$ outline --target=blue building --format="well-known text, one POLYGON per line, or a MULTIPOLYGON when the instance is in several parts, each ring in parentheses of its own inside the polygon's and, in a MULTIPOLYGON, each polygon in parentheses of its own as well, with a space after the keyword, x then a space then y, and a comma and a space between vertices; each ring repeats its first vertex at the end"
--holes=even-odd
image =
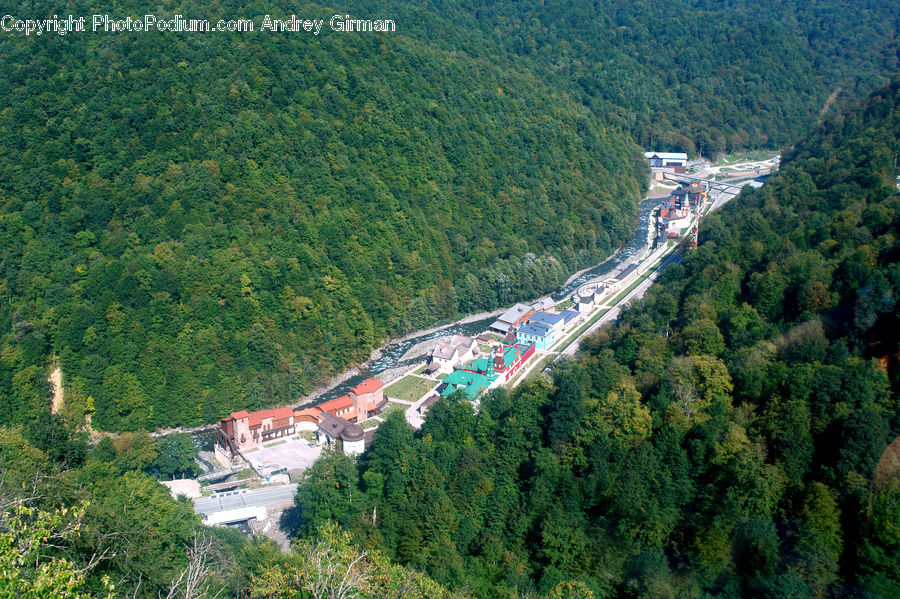
POLYGON ((571 322, 580 316, 579 312, 573 310, 567 309, 560 313, 564 320, 564 326, 568 326, 571 322))
POLYGON ((562 332, 564 325, 564 318, 561 314, 541 311, 539 312, 535 312, 530 318, 529 323, 537 323, 549 325, 553 329, 555 334, 562 332))
POLYGON ((535 344, 538 349, 545 349, 554 344, 556 331, 551 325, 538 322, 530 322, 519 327, 516 333, 517 342, 525 344, 535 344))

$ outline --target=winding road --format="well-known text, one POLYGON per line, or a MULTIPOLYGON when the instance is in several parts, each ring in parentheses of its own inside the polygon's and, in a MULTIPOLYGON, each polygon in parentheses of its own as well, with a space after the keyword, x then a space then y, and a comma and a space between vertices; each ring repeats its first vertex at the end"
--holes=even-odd
MULTIPOLYGON (((681 263, 684 257, 676 246, 673 251, 665 256, 657 269, 649 274, 614 305, 600 307, 608 310, 586 329, 561 349, 538 350, 521 375, 517 376, 510 386, 514 387, 529 377, 540 364, 545 364, 545 356, 555 356, 552 361, 564 356, 574 356, 580 348, 581 341, 601 327, 617 320, 621 312, 632 300, 641 298, 668 266, 681 263)), ((740 189, 736 191, 728 191, 716 190, 710 192, 710 201, 706 210, 701 216, 705 216, 721 207, 739 194, 740 189)), ((740 188, 755 180, 745 180, 733 183, 740 188)), ((644 257, 644 261, 656 259, 652 257, 644 257)), ((634 262, 643 266, 640 259, 634 262)))

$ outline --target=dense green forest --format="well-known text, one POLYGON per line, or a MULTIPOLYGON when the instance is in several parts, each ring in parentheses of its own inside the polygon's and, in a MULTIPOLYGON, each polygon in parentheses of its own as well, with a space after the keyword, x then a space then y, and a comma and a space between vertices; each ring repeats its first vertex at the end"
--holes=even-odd
MULTIPOLYGON (((830 93, 840 87, 850 97, 870 90, 898 65, 895 3, 803 5, 716 3, 582 5, 527 3, 350 3, 345 8, 356 15, 397 19, 395 34, 92 34, 0 36, 0 247, 1 394, 0 423, 24 423, 46 408, 48 364, 61 364, 66 390, 66 417, 75 424, 91 412, 95 428, 117 431, 209 422, 234 409, 292 402, 332 374, 361 361, 384 339, 458 315, 532 298, 557 288, 568 274, 609 254, 633 231, 635 206, 646 180, 639 144, 706 152, 781 143, 814 122, 830 93)), ((318 4, 204 2, 188 1, 154 7, 156 14, 218 19, 292 13, 328 19, 333 10, 318 4)), ((119 0, 104 8, 113 15, 146 13, 138 2, 119 0)), ((51 2, 35 0, 26 7, 35 18, 60 12, 51 2)), ((92 4, 76 0, 66 10, 89 16, 92 4)))
POLYGON ((213 599, 218 596, 245 599, 317 599, 352 596, 319 593, 323 580, 329 590, 336 588, 350 564, 354 565, 348 579, 355 598, 463 599, 463 595, 452 593, 423 574, 389 562, 381 552, 356 546, 348 534, 332 526, 324 526, 315 540, 294 543, 288 552, 260 539, 248 539, 230 527, 203 527, 189 499, 174 500, 148 471, 163 472, 169 465, 165 447, 145 433, 125 433, 113 440, 107 437, 89 451, 83 436, 71 436, 60 416, 47 417, 24 427, 0 427, 0 597, 20 599, 160 599, 213 599))
POLYGON ((808 132, 832 95, 855 99, 888 82, 891 74, 900 71, 900 47, 896 33, 900 27, 900 7, 894 2, 717 1, 697 0, 606 2, 571 2, 567 0, 502 0, 459 2, 447 0, 427 3, 359 2, 353 5, 360 12, 398 13, 422 36, 437 29, 461 33, 436 39, 446 47, 482 45, 483 51, 494 55, 501 46, 512 54, 513 64, 524 63, 589 107, 602 122, 626 130, 643 148, 704 153, 707 157, 737 149, 781 146, 808 132), (477 29, 484 37, 475 36, 470 29, 477 29))
POLYGON ((900 338, 900 196, 894 186, 900 152, 900 83, 899 79, 853 111, 835 116, 785 155, 784 167, 761 189, 749 190, 703 222, 699 248, 668 270, 644 298, 587 343, 578 359, 555 364, 552 379, 535 378, 510 393, 496 391, 477 410, 459 394, 432 405, 422 430, 414 435, 400 416, 379 427, 372 447, 356 464, 341 454, 329 454, 309 471, 297 494, 304 515, 298 533, 305 539, 323 522, 338 522, 361 542, 454 588, 485 598, 532 596, 564 587, 587 589, 596 597, 900 597, 900 468, 888 445, 900 432, 898 345, 900 338))
MULTIPOLYGON (((586 108, 523 69, 497 67, 490 58, 454 54, 404 35, 280 36, 259 33, 239 40, 186 35, 106 35, 0 39, 0 55, 7 66, 0 72, 0 171, 0 222, 3 352, 0 392, 5 398, 0 421, 24 422, 45 397, 47 355, 64 366, 69 414, 76 421, 93 406, 95 428, 121 430, 210 422, 233 409, 292 401, 330 374, 365 359, 380 340, 464 311, 498 306, 553 289, 572 271, 610 253, 635 226, 634 204, 644 180, 637 147, 612 128, 604 128, 586 108)), ((207 14, 205 3, 187 2, 178 8, 185 15, 207 14)), ((236 8, 217 8, 211 16, 231 16, 236 8)), ((115 3, 122 12, 136 4, 115 3)))
MULTIPOLYGON (((257 360, 280 358, 279 336, 253 335, 253 325, 274 323, 256 267, 280 263, 252 243, 253 232, 288 241, 292 213, 272 198, 247 206, 233 200, 270 192, 262 183, 247 188, 220 163, 225 194, 212 203, 192 200, 203 192, 202 162, 176 160, 178 152, 203 154, 202 140, 162 152, 163 171, 135 172, 140 144, 171 144, 182 132, 175 112, 147 118, 160 128, 142 139, 140 126, 111 122, 135 136, 67 144, 66 111, 49 116, 66 87, 50 84, 36 97, 1 85, 2 170, 19 174, 0 183, 5 342, 0 350, 3 421, 0 431, 0 597, 39 598, 236 596, 245 599, 321 597, 323 574, 350 570, 353 588, 365 598, 544 597, 548 599, 607 597, 897 597, 900 593, 900 468, 887 447, 900 433, 898 346, 900 342, 900 198, 894 186, 900 149, 900 79, 851 110, 832 115, 806 139, 785 151, 782 171, 704 221, 699 246, 612 326, 587 341, 579 358, 554 365, 552 378, 536 377, 515 390, 483 398, 479 411, 458 395, 432 405, 423 430, 414 434, 395 413, 379 428, 374 446, 357 461, 328 452, 302 480, 296 510, 284 521, 298 536, 289 552, 227 529, 202 527, 187 500, 175 500, 153 479, 192 473, 192 447, 186 435, 156 440, 144 432, 128 432, 90 446, 74 426, 96 397, 97 419, 122 429, 153 422, 159 411, 207 406, 195 397, 159 405, 144 385, 194 385, 211 396, 213 368, 240 378, 235 389, 264 389, 257 360), (77 399, 62 416, 43 411, 47 359, 85 369, 67 377, 67 391, 77 399), (183 221, 159 208, 140 182, 178 195, 183 221), (214 302, 196 299, 211 272, 220 277, 214 302), (142 370, 151 358, 167 366, 160 384, 142 370), (35 118, 13 130, 9 114, 21 110, 35 118), (204 322, 194 312, 186 334, 184 310, 213 311, 204 322), (144 240, 172 225, 169 241, 144 240), (124 401, 144 401, 142 414, 124 401), (189 370, 181 373, 175 363, 186 357, 189 370)), ((15 75, 33 85, 77 79, 61 62, 63 44, 15 75)), ((139 55, 119 63, 107 40, 96 40, 91 67, 115 79, 138 76, 139 55)), ((79 114, 88 120, 122 110, 115 122, 143 118, 106 95, 79 114)), ((201 90, 174 79, 164 92, 200 103, 196 114, 216 114, 201 90)), ((497 247, 481 249, 485 267, 528 263, 527 254, 500 256, 497 247)), ((316 300, 350 302, 351 277, 316 300)), ((561 96, 558 109, 582 115, 585 145, 594 120, 561 96)), ((251 155, 272 136, 247 144, 244 168, 259 165, 251 155)), ((633 148, 623 136, 606 133, 626 157, 633 148)), ((324 252, 322 260, 348 260, 328 246, 310 245, 324 252)), ((532 265, 564 269, 562 255, 532 265)), ((3 58, 17 45, 4 36, 0 48, 3 58)), ((624 160, 638 189, 637 163, 624 160)), ((332 287, 343 267, 329 264, 332 287)), ((321 204, 337 213, 336 199, 321 204)), ((209 68, 226 66, 210 57, 209 68)))

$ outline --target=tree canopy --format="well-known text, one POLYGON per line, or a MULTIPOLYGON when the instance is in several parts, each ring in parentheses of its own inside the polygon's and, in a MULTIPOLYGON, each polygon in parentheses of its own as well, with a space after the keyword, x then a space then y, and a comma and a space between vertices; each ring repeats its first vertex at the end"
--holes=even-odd
POLYGON ((431 406, 423 429, 415 436, 397 420, 359 461, 352 503, 335 501, 314 492, 320 483, 303 481, 297 494, 313 528, 319 512, 398 562, 422 570, 451 588, 467 589, 476 597, 517 597, 527 594, 607 597, 746 596, 812 597, 851 596, 863 589, 880 597, 894 596, 897 590, 897 472, 876 478, 875 467, 900 429, 898 348, 900 283, 900 196, 893 187, 900 144, 900 80, 846 113, 832 118, 786 153, 784 168, 760 189, 748 190, 702 223, 699 248, 688 253, 682 265, 669 268, 641 302, 585 343, 578 359, 554 364, 552 380, 537 376, 510 393, 498 392, 482 400, 478 414, 447 398, 431 406))
MULTIPOLYGON (((706 153, 785 143, 814 122, 833 90, 842 100, 866 93, 896 67, 897 4, 730 2, 621 3, 517 2, 466 3, 350 2, 343 9, 357 16, 396 19, 397 33, 275 34, 259 30, 261 15, 278 12, 271 3, 213 4, 187 0, 177 10, 187 18, 256 18, 256 32, 200 35, 152 32, 47 34, 37 38, 14 32, 0 37, 0 171, 0 272, 2 343, 0 358, 1 423, 26 423, 47 396, 43 371, 52 357, 63 369, 69 419, 91 414, 95 428, 118 431, 212 422, 234 409, 283 404, 311 391, 317 383, 365 358, 383 339, 480 309, 492 309, 555 290, 568 274, 611 253, 634 230, 636 202, 647 179, 638 146, 706 153)), ((707 321, 685 330, 684 341, 700 352, 720 342, 707 321)), ((800 310, 826 302, 822 280, 791 290, 800 310)), ((111 14, 136 15, 147 11, 133 0, 117 0, 105 7, 111 14)), ((33 18, 51 17, 59 8, 45 0, 28 3, 33 18)), ((328 20, 332 12, 321 4, 291 8, 328 20)), ((92 4, 76 0, 66 10, 90 15, 92 4)), ((847 232, 855 222, 849 213, 841 217, 847 232)), ((778 294, 776 285, 760 287, 759 293, 778 294)))

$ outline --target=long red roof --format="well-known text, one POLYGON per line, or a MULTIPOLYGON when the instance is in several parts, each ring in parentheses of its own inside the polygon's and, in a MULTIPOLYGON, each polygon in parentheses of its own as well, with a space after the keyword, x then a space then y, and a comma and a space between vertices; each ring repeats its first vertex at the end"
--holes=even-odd
POLYGON ((287 406, 273 409, 264 409, 251 412, 244 410, 231 413, 229 417, 223 420, 234 419, 236 420, 245 418, 249 418, 249 426, 253 427, 261 424, 263 420, 270 418, 277 420, 289 419, 295 414, 291 407, 287 406))
POLYGON ((348 395, 344 395, 330 400, 329 400, 317 406, 323 411, 328 412, 337 411, 352 406, 352 401, 348 395))
POLYGON ((317 405, 316 407, 299 410, 294 411, 294 415, 295 423, 302 421, 307 422, 318 423, 319 417, 323 412, 317 405))
POLYGON ((287 419, 293 416, 293 409, 288 406, 284 406, 286 407, 281 407, 271 410, 273 419, 278 420, 287 419))
POLYGON ((351 389, 352 391, 358 395, 374 392, 384 386, 384 383, 373 377, 371 377, 351 389))

